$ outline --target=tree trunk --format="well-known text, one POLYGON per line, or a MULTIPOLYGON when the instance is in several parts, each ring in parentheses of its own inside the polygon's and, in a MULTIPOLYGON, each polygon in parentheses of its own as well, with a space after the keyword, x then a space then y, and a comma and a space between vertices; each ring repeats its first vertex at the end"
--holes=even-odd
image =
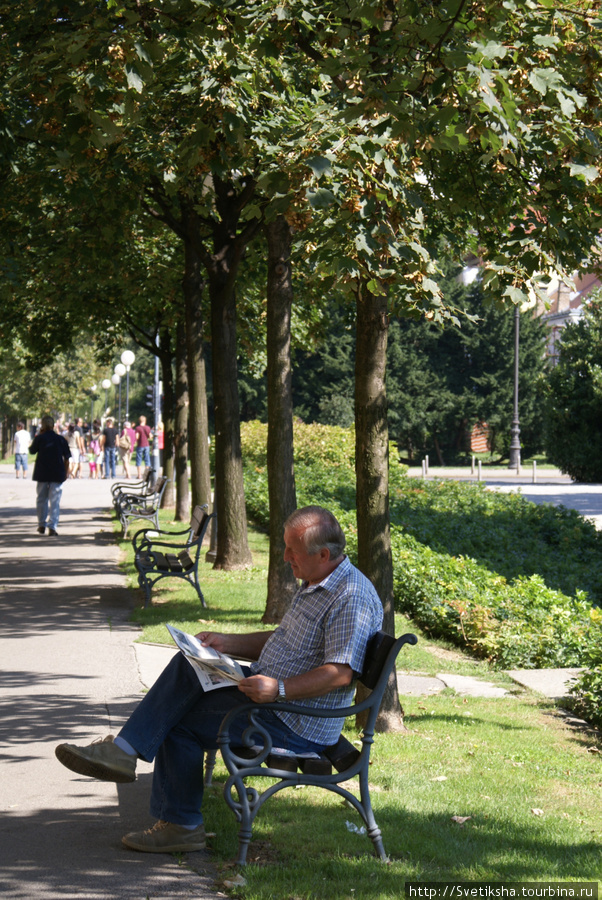
POLYGON ((174 405, 175 397, 174 392, 173 361, 170 332, 164 328, 160 333, 159 346, 159 355, 163 384, 163 412, 162 416, 164 428, 164 443, 162 468, 163 474, 168 480, 163 496, 161 506, 163 508, 172 508, 175 504, 174 477, 174 405))
POLYGON ((267 291, 267 376, 268 428, 267 449, 270 537, 267 602, 262 619, 263 623, 279 623, 288 608, 297 585, 289 564, 284 562, 284 522, 296 508, 292 399, 292 382, 290 348, 291 313, 293 296, 290 254, 292 229, 281 215, 266 227, 268 246, 267 291))
POLYGON ((9 417, 5 414, 2 421, 2 459, 7 459, 10 454, 11 443, 10 445, 9 422, 9 417))
POLYGON ((174 476, 176 491, 176 497, 175 520, 179 522, 189 521, 191 511, 188 466, 188 429, 189 407, 186 343, 185 337, 186 331, 184 320, 179 318, 176 328, 176 360, 174 443, 175 453, 174 476))
POLYGON ((206 378, 203 335, 204 323, 202 307, 203 284, 200 259, 195 246, 195 237, 198 227, 194 211, 187 211, 185 250, 185 272, 183 282, 185 309, 189 404, 189 418, 188 435, 191 473, 191 501, 193 506, 207 504, 211 510, 211 484, 209 454, 209 435, 206 390, 206 378))
POLYGON ((222 260, 210 278, 213 385, 215 429, 215 491, 217 515, 217 546, 214 568, 230 570, 248 567, 252 561, 248 543, 241 446, 236 335, 236 302, 233 281, 229 276, 226 260, 222 260))
MULTIPOLYGON (((358 567, 373 583, 383 603, 384 615, 383 629, 394 635, 393 571, 390 535, 388 453, 388 434, 386 388, 386 357, 388 330, 387 298, 373 295, 365 286, 360 286, 357 295, 355 390, 356 442, 356 495, 358 538, 358 567)), ((387 688, 376 726, 379 731, 404 731, 402 710, 399 703, 396 679, 393 673, 387 688)))

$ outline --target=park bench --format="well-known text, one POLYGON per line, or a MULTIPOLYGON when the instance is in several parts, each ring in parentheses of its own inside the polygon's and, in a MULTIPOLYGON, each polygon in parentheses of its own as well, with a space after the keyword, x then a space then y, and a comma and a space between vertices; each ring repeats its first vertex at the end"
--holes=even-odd
POLYGON ((148 494, 152 489, 154 480, 155 472, 154 468, 147 468, 142 479, 138 481, 129 481, 116 482, 111 486, 112 502, 119 517, 121 503, 127 498, 141 498, 148 494))
MULTIPOLYGON (((224 719, 218 737, 218 744, 229 775, 224 788, 224 798, 240 823, 238 865, 245 865, 254 819, 264 803, 278 791, 301 785, 320 787, 340 795, 356 809, 364 822, 377 856, 386 861, 381 832, 376 823, 371 805, 368 774, 376 720, 390 674, 395 671, 396 659, 403 645, 417 643, 417 637, 409 632, 396 639, 380 630, 371 640, 368 646, 364 668, 359 680, 371 692, 367 698, 349 707, 333 710, 316 709, 296 703, 280 702, 245 705, 228 713, 224 719), (311 716, 338 718, 366 714, 360 750, 342 735, 337 744, 315 758, 275 752, 269 735, 254 716, 255 712, 269 709, 295 712, 311 716), (249 718, 249 726, 245 733, 245 748, 230 745, 229 725, 242 712, 249 718), (276 781, 262 791, 245 785, 245 778, 263 776, 276 781), (342 784, 357 776, 359 780, 359 798, 342 784)), ((207 751, 205 783, 211 783, 216 751, 207 751)))
POLYGON ((145 607, 150 603, 152 587, 163 578, 181 578, 189 582, 196 590, 202 606, 206 605, 199 581, 198 570, 201 548, 209 523, 215 514, 208 514, 206 506, 197 506, 193 509, 189 529, 174 531, 143 529, 137 531, 132 540, 139 585, 145 592, 145 607))
POLYGON ((159 529, 158 516, 161 502, 168 480, 165 476, 159 476, 147 492, 137 495, 125 495, 121 500, 117 509, 117 513, 123 527, 123 537, 126 537, 130 521, 140 519, 154 522, 155 529, 159 529))

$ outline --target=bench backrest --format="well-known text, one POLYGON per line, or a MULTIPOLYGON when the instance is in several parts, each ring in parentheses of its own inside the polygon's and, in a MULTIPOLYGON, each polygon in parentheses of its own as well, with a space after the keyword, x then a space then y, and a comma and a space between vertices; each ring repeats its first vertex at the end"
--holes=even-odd
POLYGON ((367 647, 366 652, 363 671, 359 679, 365 687, 371 690, 374 688, 380 676, 387 659, 389 652, 397 639, 383 631, 378 631, 370 640, 367 647))
POLYGON ((194 507, 191 517, 190 528, 190 538, 192 542, 197 539, 205 519, 207 517, 206 506, 205 507, 198 505, 194 507))
POLYGON ((155 494, 160 495, 166 484, 168 480, 166 476, 159 476, 156 480, 149 494, 155 494))
POLYGON ((205 532, 208 521, 211 517, 208 513, 206 504, 203 506, 197 505, 194 509, 191 517, 189 543, 194 543, 204 537, 205 532))

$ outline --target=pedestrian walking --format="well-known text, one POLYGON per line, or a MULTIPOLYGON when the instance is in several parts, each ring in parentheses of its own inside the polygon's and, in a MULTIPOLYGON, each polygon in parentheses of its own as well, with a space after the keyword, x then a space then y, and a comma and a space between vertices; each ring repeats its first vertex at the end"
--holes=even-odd
POLYGON ((29 448, 31 453, 37 456, 32 477, 37 483, 37 502, 38 534, 44 534, 47 526, 49 536, 57 536, 63 482, 67 479, 71 454, 67 440, 54 431, 54 418, 48 415, 42 418, 41 427, 29 448))
POLYGON ((28 465, 28 452, 31 439, 27 430, 25 430, 25 425, 21 420, 17 425, 17 430, 14 437, 15 467, 16 473, 16 478, 19 478, 19 471, 21 468, 23 480, 27 477, 28 465))
POLYGON ((135 427, 136 443, 136 462, 138 479, 142 479, 142 472, 143 464, 150 468, 150 449, 149 438, 151 433, 151 429, 146 423, 146 416, 139 416, 139 425, 135 427))
POLYGON ((104 478, 116 478, 116 464, 117 442, 118 431, 113 426, 113 418, 107 418, 105 427, 102 432, 101 439, 101 445, 104 456, 104 478))

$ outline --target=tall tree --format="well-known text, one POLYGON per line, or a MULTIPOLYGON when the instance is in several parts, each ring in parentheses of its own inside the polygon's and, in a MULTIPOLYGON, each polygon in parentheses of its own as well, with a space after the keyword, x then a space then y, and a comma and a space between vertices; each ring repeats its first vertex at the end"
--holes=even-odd
POLYGON ((289 565, 284 562, 284 524, 287 517, 296 509, 296 494, 294 474, 291 349, 291 316, 293 295, 291 264, 292 228, 281 214, 266 224, 268 250, 267 269, 267 362, 268 402, 268 428, 267 449, 270 528, 270 549, 267 599, 263 622, 279 622, 290 604, 296 584, 289 565))

